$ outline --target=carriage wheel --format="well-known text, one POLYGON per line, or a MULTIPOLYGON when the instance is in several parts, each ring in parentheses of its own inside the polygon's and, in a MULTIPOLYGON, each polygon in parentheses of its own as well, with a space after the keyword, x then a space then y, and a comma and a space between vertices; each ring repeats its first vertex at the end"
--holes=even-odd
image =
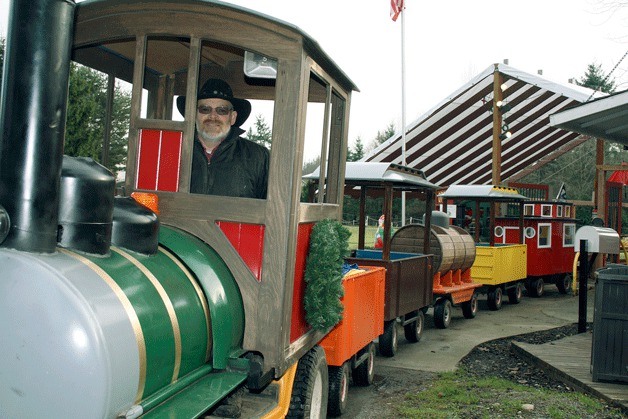
POLYGON ((396 354, 398 346, 398 341, 396 320, 392 320, 385 323, 384 328, 384 332, 379 338, 379 351, 381 355, 388 357, 392 357, 396 354))
POLYGON ((475 317, 478 311, 479 304, 478 303, 478 296, 476 292, 474 292, 470 300, 462 303, 461 306, 463 314, 466 319, 471 319, 475 317))
POLYGON ((353 381, 355 385, 362 386, 367 386, 371 385, 374 379, 375 346, 375 344, 371 342, 367 347, 366 350, 368 354, 368 358, 362 363, 353 370, 352 375, 353 381))
POLYGON ((523 294, 523 285, 521 282, 517 282, 514 287, 510 288, 507 290, 509 301, 512 304, 517 304, 521 301, 523 294))
POLYGON ((502 305, 503 296, 503 292, 501 287, 494 287, 488 292, 487 299, 487 303, 490 310, 499 310, 502 305))
POLYGON ((544 283, 543 278, 536 278, 532 280, 531 281, 528 290, 529 294, 533 297, 540 297, 543 295, 544 291, 544 283))
POLYGON ((412 314, 416 314, 417 318, 404 326, 404 332, 406 340, 410 342, 414 343, 418 342, 421 338, 423 332, 424 326, 424 315, 422 310, 418 310, 418 312, 412 314))
POLYGON ((565 274, 557 279, 556 281, 556 285, 558 289, 559 292, 563 294, 567 294, 571 288, 572 286, 572 278, 570 274, 565 274))
POLYGON ((452 308, 450 300, 446 298, 440 298, 437 302, 434 308, 434 317, 435 327, 443 329, 448 328, 451 322, 451 312, 452 308))
POLYGON ((341 366, 329 366, 329 390, 328 411, 328 415, 334 417, 341 416, 346 410, 349 385, 349 367, 347 361, 341 366))
POLYGON ((324 418, 327 412, 328 396, 328 371, 324 349, 317 345, 311 349, 299 360, 291 397, 289 410, 287 416, 289 418, 324 418))

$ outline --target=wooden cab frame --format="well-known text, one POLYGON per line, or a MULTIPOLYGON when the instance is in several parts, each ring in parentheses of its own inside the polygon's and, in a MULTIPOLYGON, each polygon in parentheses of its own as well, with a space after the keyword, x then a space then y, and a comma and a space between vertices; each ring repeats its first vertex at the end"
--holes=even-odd
MULTIPOLYGON (((324 335, 308 329, 298 336, 290 336, 293 313, 295 283, 302 281, 304 254, 310 239, 304 226, 325 218, 341 219, 350 101, 355 85, 322 50, 316 42, 296 27, 265 15, 217 1, 203 0, 171 0, 148 2, 137 0, 88 0, 77 5, 73 51, 73 61, 109 75, 111 99, 115 83, 127 82, 131 93, 131 101, 124 195, 139 191, 156 193, 159 201, 160 222, 192 233, 207 243, 222 257, 237 282, 244 305, 245 329, 241 344, 244 351, 252 351, 263 355, 265 371, 279 377, 324 335), (270 108, 272 139, 266 199, 237 198, 189 193, 193 144, 195 133, 195 118, 180 116, 175 105, 177 96, 186 96, 185 115, 195 115, 197 88, 209 77, 222 78, 230 84, 236 97, 248 99, 254 104, 248 122, 254 121, 260 111, 257 102, 270 108), (317 203, 301 202, 303 164, 311 158, 319 159, 325 174, 320 180, 321 192, 317 203), (272 77, 245 74, 245 61, 252 57, 268 67, 272 77), (142 151, 149 143, 162 154, 152 159, 152 165, 144 166, 142 151), (319 126, 319 131, 314 137, 319 146, 309 147, 310 128, 319 126), (145 173, 153 173, 155 184, 141 180, 145 173)), ((107 127, 113 123, 110 111, 105 120, 107 127)), ((108 146, 105 133, 105 152, 108 146)))

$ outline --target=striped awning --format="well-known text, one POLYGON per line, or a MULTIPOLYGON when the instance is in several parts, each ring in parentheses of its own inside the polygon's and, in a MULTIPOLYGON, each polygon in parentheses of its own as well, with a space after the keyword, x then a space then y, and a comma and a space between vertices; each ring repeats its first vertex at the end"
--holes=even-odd
MULTIPOLYGON (((513 182, 590 138, 581 134, 551 126, 549 121, 552 114, 578 105, 591 99, 593 91, 576 85, 567 86, 548 81, 540 76, 528 74, 503 64, 493 64, 431 110, 407 126, 405 145, 406 165, 423 171, 429 181, 439 185, 466 184, 492 184, 493 140, 493 108, 496 80, 501 80, 502 102, 508 110, 502 112, 502 129, 506 128, 513 136, 502 141, 500 182, 513 182)), ((401 134, 398 133, 371 152, 363 161, 403 163, 401 134)))

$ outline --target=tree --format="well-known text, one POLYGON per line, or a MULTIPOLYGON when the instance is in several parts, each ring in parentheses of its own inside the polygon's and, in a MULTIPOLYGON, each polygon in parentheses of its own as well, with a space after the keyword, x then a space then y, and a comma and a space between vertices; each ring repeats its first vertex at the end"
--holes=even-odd
MULTIPOLYGON (((106 103, 107 99, 107 75, 89 68, 72 62, 70 73, 68 108, 66 126, 66 135, 64 147, 64 155, 90 157, 96 161, 101 162, 104 136, 106 103)), ((109 160, 107 166, 114 173, 125 169, 131 102, 130 93, 115 85, 112 121, 112 129, 110 135, 109 160)))
POLYGON ((394 122, 390 122, 388 126, 382 131, 378 131, 375 138, 369 144, 366 151, 371 151, 378 147, 378 146, 386 141, 395 135, 396 133, 394 122))
POLYGON ((615 82, 612 80, 608 80, 608 75, 604 74, 601 68, 601 65, 597 65, 594 63, 588 65, 587 69, 583 77, 579 81, 575 81, 577 85, 587 87, 596 91, 600 91, 606 93, 613 93, 615 90, 615 82))
POLYGON ((272 139, 272 133, 270 128, 261 114, 257 114, 255 122, 254 127, 250 127, 247 132, 247 138, 252 141, 264 146, 270 150, 272 139))
POLYGON ((359 136, 356 140, 353 151, 349 147, 347 154, 347 161, 358 161, 362 159, 364 155, 364 148, 360 137, 359 136))

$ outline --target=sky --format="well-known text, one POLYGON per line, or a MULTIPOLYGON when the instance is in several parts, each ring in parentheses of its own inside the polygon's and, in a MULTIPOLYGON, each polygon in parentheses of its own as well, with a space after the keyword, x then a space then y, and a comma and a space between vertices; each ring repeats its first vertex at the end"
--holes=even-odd
MULTIPOLYGON (((555 82, 566 84, 570 78, 581 79, 590 63, 599 64, 606 75, 613 69, 611 76, 620 91, 628 88, 628 57, 623 58, 628 52, 628 3, 613 13, 605 9, 604 4, 613 0, 474 0, 427 1, 406 0, 403 15, 394 23, 389 16, 390 4, 389 0, 321 0, 309 2, 290 0, 229 0, 225 2, 248 8, 277 18, 297 26, 313 38, 360 89, 352 95, 349 135, 349 142, 353 145, 358 137, 367 145, 392 122, 400 132, 402 119, 402 67, 405 67, 405 122, 409 125, 476 75, 495 63, 502 63, 506 58, 510 66, 534 75, 541 69, 544 77, 555 82), (402 61, 402 27, 404 35, 405 53, 402 61)), ((10 0, 0 0, 0 33, 5 37, 10 0)))

